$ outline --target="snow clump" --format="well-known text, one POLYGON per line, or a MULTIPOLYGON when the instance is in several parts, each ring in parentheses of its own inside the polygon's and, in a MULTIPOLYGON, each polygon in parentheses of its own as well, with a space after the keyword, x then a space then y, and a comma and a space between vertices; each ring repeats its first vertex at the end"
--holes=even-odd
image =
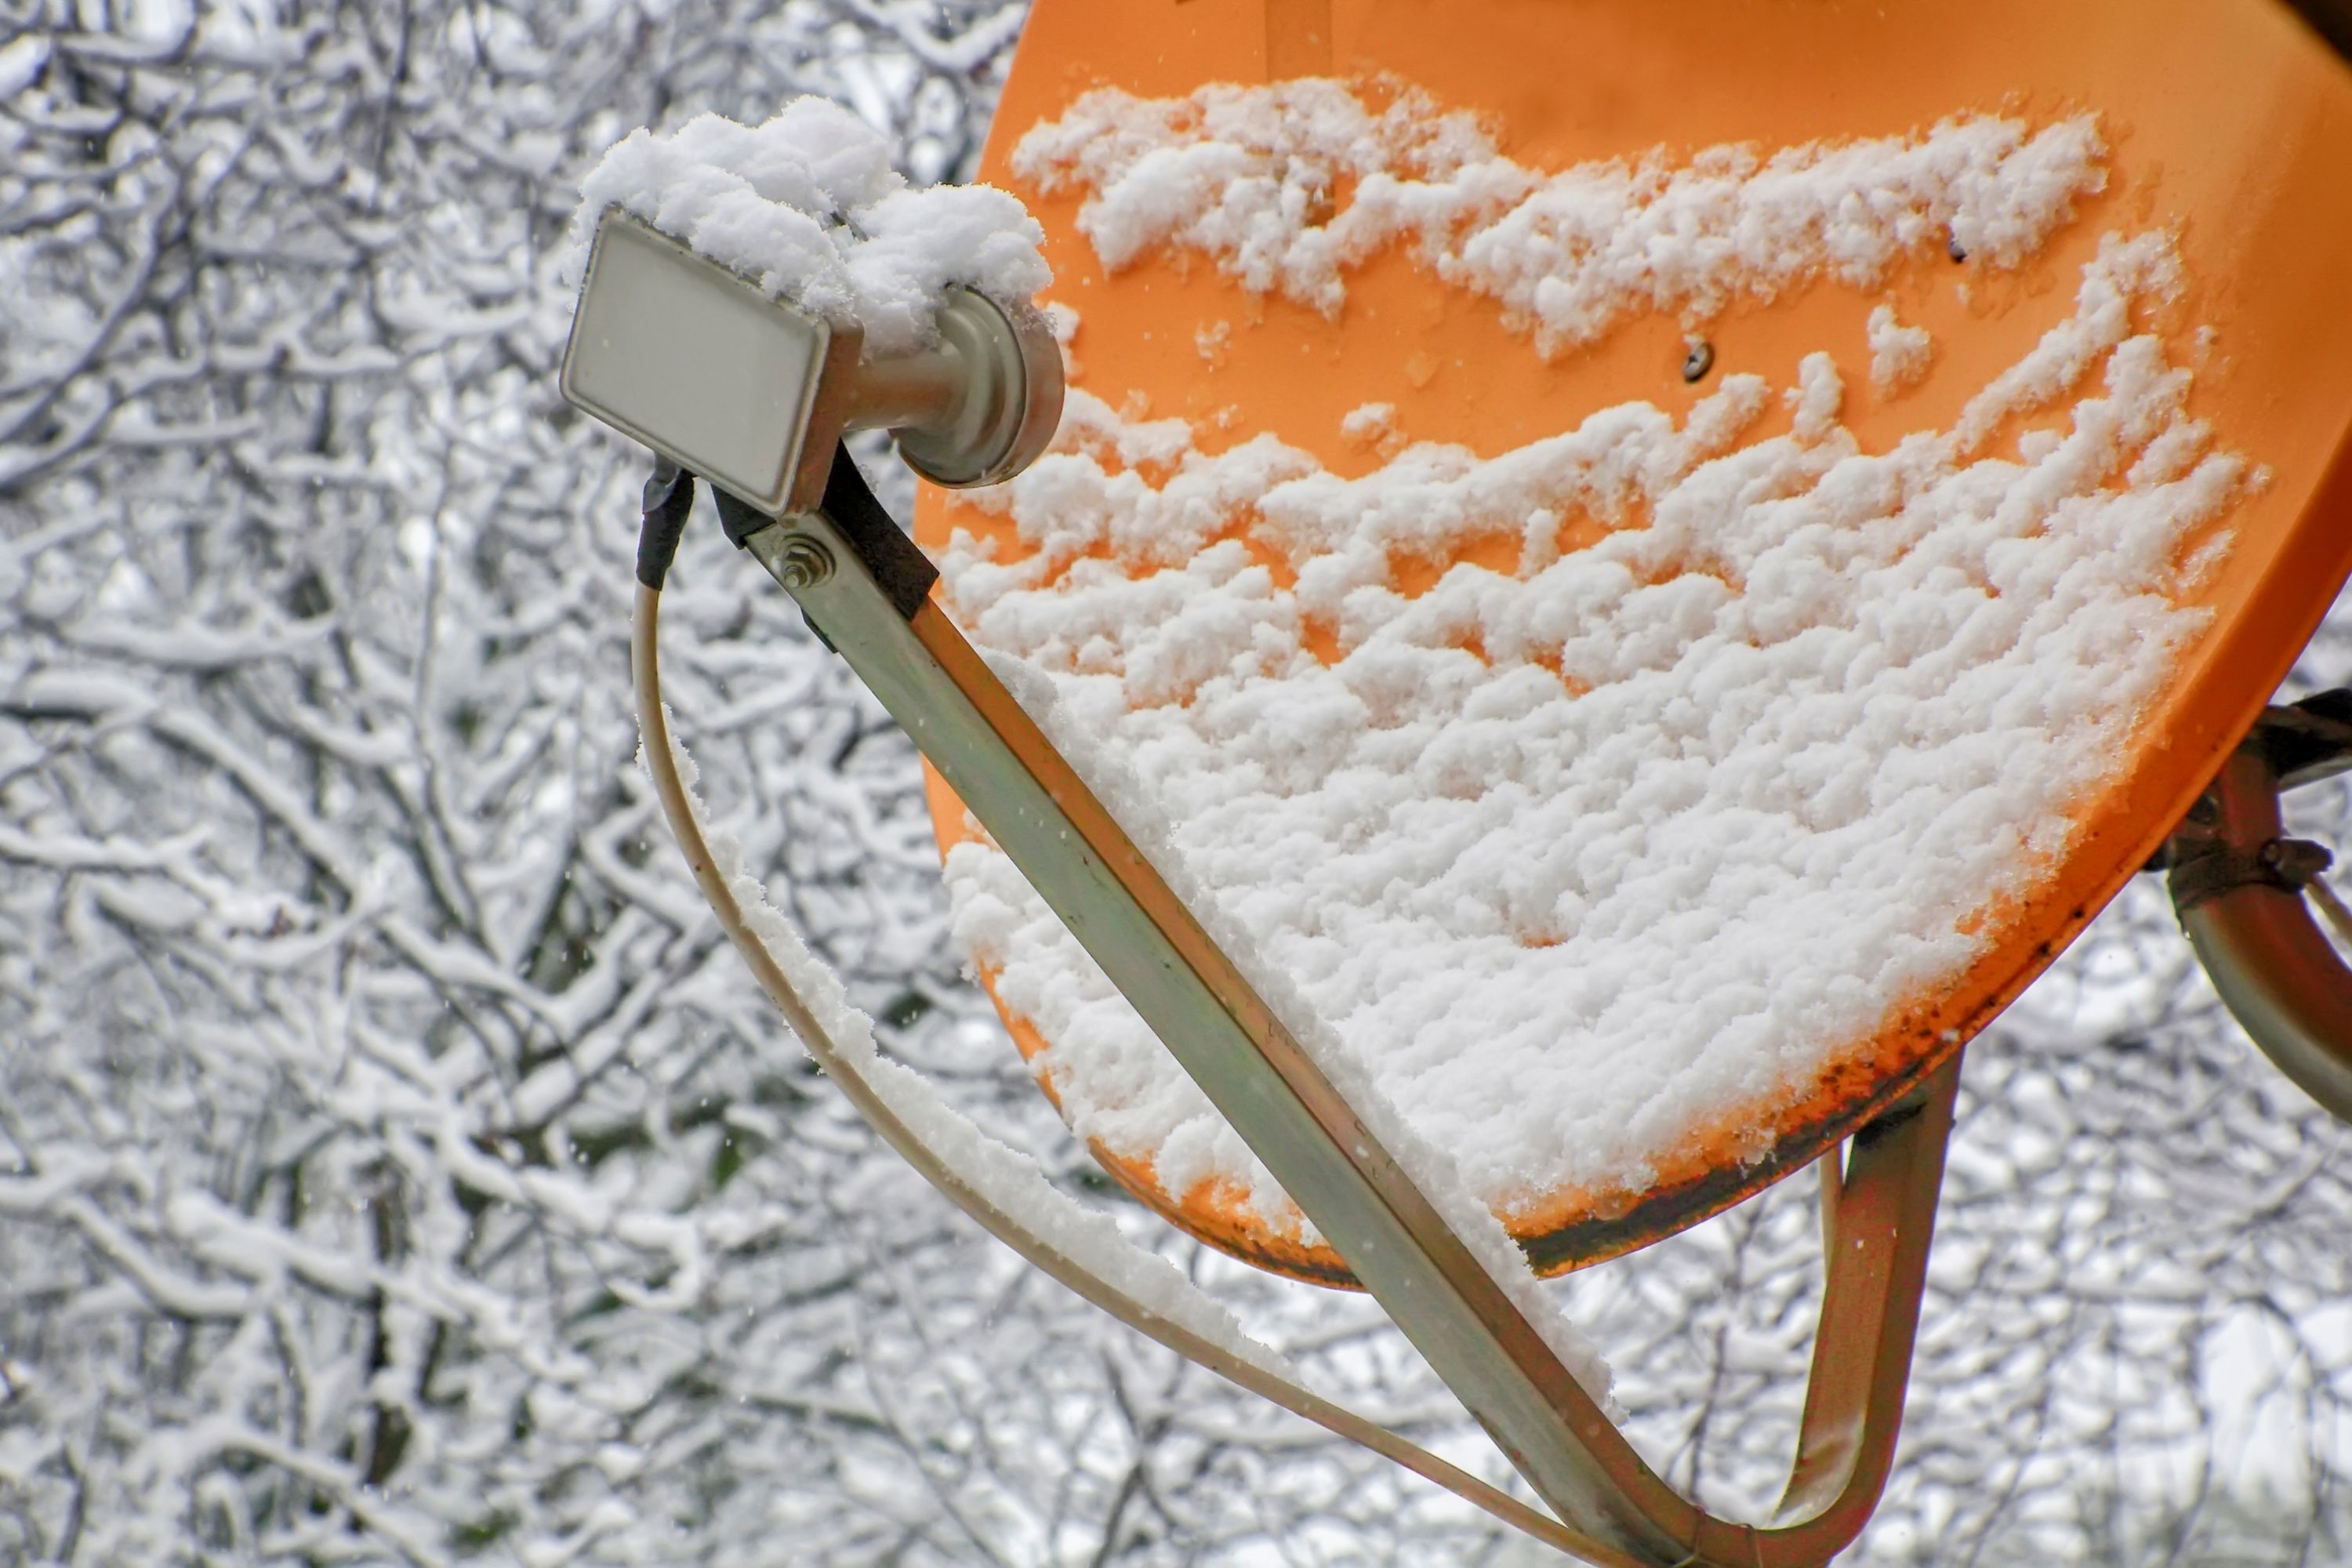
POLYGON ((1115 89, 1095 89, 1022 138, 1012 157, 1014 172, 1045 192, 1083 191, 1077 226, 1113 273, 1163 246, 1207 253, 1251 295, 1276 293, 1335 316, 1346 299, 1345 272, 1400 241, 1447 281, 1495 299, 1547 357, 1596 342, 1631 317, 1665 311, 1695 326, 1744 298, 1763 303, 1825 276, 1854 289, 1876 287, 1903 258, 1951 247, 1985 267, 2015 268, 2074 216, 2075 201, 2105 188, 2104 145, 2094 116, 2082 114, 2032 131, 2018 118, 1958 114, 1919 134, 1798 145, 1765 156, 1748 144, 1709 146, 1677 165, 1662 151, 1544 172, 1505 157, 1475 117, 1406 89, 1375 110, 1339 80, 1301 79, 1261 86, 1212 84, 1181 99, 1141 99, 1115 89))
POLYGON ((1874 385, 1882 395, 1891 395, 1916 384, 1927 375, 1935 352, 1932 334, 1925 328, 1901 324, 1892 307, 1882 303, 1874 308, 1866 321, 1866 341, 1871 353, 1871 375, 1874 385))
POLYGON ((596 225, 607 208, 618 206, 778 298, 840 325, 861 324, 869 356, 911 352, 933 341, 936 306, 947 287, 960 284, 1008 301, 1027 301, 1052 276, 1039 251, 1044 232, 1013 195, 983 184, 913 189, 892 166, 889 142, 853 113, 824 99, 805 96, 756 128, 705 113, 662 135, 638 128, 611 148, 585 178, 572 231, 572 273, 581 273, 596 225))

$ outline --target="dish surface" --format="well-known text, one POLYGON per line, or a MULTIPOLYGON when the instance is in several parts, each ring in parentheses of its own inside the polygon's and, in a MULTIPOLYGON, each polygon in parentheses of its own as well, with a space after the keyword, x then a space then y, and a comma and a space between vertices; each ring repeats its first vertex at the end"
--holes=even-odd
MULTIPOLYGON (((981 175, 1015 191, 1044 221, 1076 379, 1060 454, 1000 492, 924 493, 917 532, 948 572, 947 603, 982 647, 1019 656, 1049 731, 1118 809, 1162 819, 1180 856, 1349 1039, 1406 1114, 1446 1142, 1542 1268, 1576 1267, 1691 1223, 1810 1161, 1928 1072, 2030 981, 2148 856, 2275 685, 2345 575, 2352 336, 2338 300, 2352 194, 2330 175, 2352 141, 2352 88, 2284 14, 2111 5, 2053 18, 2023 5, 1687 7, 1459 5, 1042 3, 1031 19, 981 175)), ((1024 1053, 1112 1173, 1188 1229, 1244 1258, 1312 1279, 1345 1278, 1118 1001, 933 780, 960 924, 1024 1053)))

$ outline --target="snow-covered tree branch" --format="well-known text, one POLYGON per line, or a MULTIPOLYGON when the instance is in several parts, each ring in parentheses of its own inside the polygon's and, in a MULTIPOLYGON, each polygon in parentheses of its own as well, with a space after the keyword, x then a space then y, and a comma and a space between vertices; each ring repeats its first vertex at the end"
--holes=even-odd
MULTIPOLYGON (((624 637, 640 454, 562 407, 551 384, 571 304, 559 258, 581 171, 626 129, 712 110, 758 120, 793 92, 828 93, 892 136, 913 180, 968 174, 1022 18, 995 0, 181 6, 0 0, 0 1560, 91 1563, 966 1563, 1514 1562, 1520 1548, 1442 1497, 1129 1337, 980 1237, 880 1150, 782 1031, 693 891, 635 762, 624 637)), ((1971 1058, 1901 1466, 1868 1561, 2326 1562, 2352 1550, 2347 1139, 2234 1034, 2144 885, 1971 1058)), ((1365 1300, 1275 1283, 1178 1244, 1096 1174, 1034 1089, 952 953, 912 748, 706 519, 670 579, 667 681, 711 799, 788 912, 957 1102, 1189 1267, 1335 1389, 1500 1479, 1461 1413, 1365 1300)), ((1745 1211, 1561 1288, 1615 1363, 1642 1441, 1676 1479, 1727 1508, 1767 1503, 1794 1431, 1819 1271, 1808 1177, 1745 1211)), ((2352 673, 2342 632, 2314 655, 2315 679, 2352 673)), ((2303 803, 2322 838, 2352 816, 2337 796, 2303 803)))

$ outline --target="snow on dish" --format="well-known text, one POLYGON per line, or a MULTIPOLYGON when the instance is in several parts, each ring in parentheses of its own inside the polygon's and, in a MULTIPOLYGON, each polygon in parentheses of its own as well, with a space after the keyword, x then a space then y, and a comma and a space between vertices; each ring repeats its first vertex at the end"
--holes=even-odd
POLYGON ((1924 328, 1902 325, 1891 306, 1882 304, 1874 308, 1865 323, 1866 339, 1871 353, 1871 375, 1874 386, 1883 395, 1890 395, 1916 384, 1927 374, 1933 358, 1933 336, 1924 328))
POLYGON ((1113 273, 1165 246, 1207 253, 1251 294, 1277 293, 1334 315, 1346 300, 1345 273, 1390 244, 1403 241, 1444 279, 1495 299, 1547 355, 1597 341, 1631 316, 1664 311, 1696 324, 1743 298, 1762 302, 1825 276, 1854 288, 1874 287, 1905 257, 1952 247, 1985 267, 2015 268, 2073 215, 2076 200, 2104 188, 2103 143, 2094 117, 2081 114, 2032 131, 2021 119, 1956 115, 1920 135, 1812 143, 1764 155, 1749 145, 1715 145, 1676 165, 1663 152, 1544 172, 1504 157, 1476 119, 1407 89, 1376 108, 1339 80, 1302 79, 1262 86, 1209 85, 1184 98, 1148 100, 1101 88, 1025 134, 1012 154, 1014 172, 1044 191, 1083 191, 1077 226, 1113 273))
POLYGON ((912 189, 891 165, 891 143, 851 112, 821 98, 804 97, 756 128, 705 113, 662 135, 639 128, 611 148, 585 178, 572 232, 572 271, 582 270, 595 226, 607 207, 619 206, 767 291, 837 323, 862 323, 866 353, 885 356, 922 347, 933 337, 936 307, 946 287, 961 284, 1008 300, 1025 300, 1051 279, 1039 250, 1043 231, 1014 196, 984 184, 912 189))
POLYGON ((1352 444, 1373 445, 1396 436, 1396 408, 1392 403, 1381 402, 1360 405, 1341 418, 1340 427, 1343 437, 1352 444))
MULTIPOLYGON (((1772 1115, 1902 1005, 1958 978, 1988 947, 1981 914, 2033 886, 2069 843, 2069 810, 2116 775, 2141 713, 2208 616, 2179 601, 2250 475, 2185 409, 2191 379, 2145 323, 2183 284, 2168 236, 2107 237, 2082 272, 2072 312, 1940 429, 1866 453, 1842 422, 1843 379, 1827 353, 1803 362, 1789 435, 1757 434, 1777 390, 1754 374, 1729 374, 1682 420, 1633 402, 1496 457, 1423 443, 1350 479, 1269 435, 1205 452, 1183 421, 1131 422, 1075 392, 1055 452, 980 502, 1011 524, 1015 551, 958 531, 942 563, 950 607, 1088 777, 1252 973, 1286 978, 1378 1092, 1499 1214, 1562 1190, 1642 1192, 1691 1127, 1748 1112, 1759 1152, 1772 1115), (1503 541, 1517 562, 1499 570, 1458 560, 1465 544, 1503 541), (2043 427, 1994 449, 2018 416, 2043 427)), ((1297 1221, 1266 1173, 998 850, 973 840, 948 856, 956 931, 1003 1003, 1047 1042, 1036 1062, 1076 1130, 1122 1156, 1150 1159, 1166 1193, 1228 1178, 1278 1227, 1297 1221)), ((2021 205, 1979 192, 1972 223, 2021 205)))

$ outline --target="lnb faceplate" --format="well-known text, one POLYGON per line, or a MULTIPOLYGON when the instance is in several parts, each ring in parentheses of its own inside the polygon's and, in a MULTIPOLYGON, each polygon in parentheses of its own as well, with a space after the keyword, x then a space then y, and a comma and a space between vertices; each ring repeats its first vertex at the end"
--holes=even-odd
POLYGON ((1006 304, 968 289, 949 289, 937 310, 938 342, 908 354, 866 362, 858 326, 833 321, 779 299, 617 207, 601 216, 560 375, 566 400, 771 516, 811 510, 820 503, 839 437, 851 429, 887 428, 898 435, 901 455, 924 478, 953 489, 999 482, 1019 472, 1041 455, 1059 421, 1064 392, 1061 355, 1042 314, 1025 303, 1006 304))

